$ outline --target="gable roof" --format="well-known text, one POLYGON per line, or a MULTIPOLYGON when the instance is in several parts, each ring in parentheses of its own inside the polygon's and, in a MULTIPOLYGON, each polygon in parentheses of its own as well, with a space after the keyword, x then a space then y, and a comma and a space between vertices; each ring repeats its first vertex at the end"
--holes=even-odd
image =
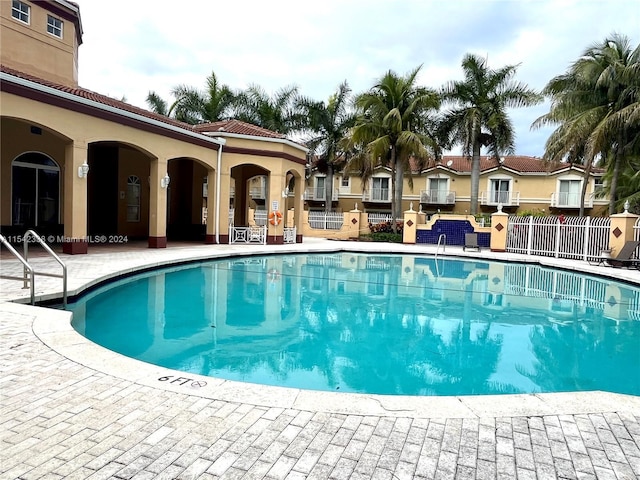
MULTIPOLYGON (((500 168, 520 174, 538 174, 557 173, 562 170, 575 169, 584 172, 584 166, 579 164, 559 163, 549 163, 538 157, 516 155, 500 157, 500 161, 496 160, 494 156, 480 156, 480 172, 483 173, 500 168)), ((422 172, 427 172, 436 169, 445 169, 460 174, 469 174, 471 171, 471 158, 464 156, 443 156, 441 160, 423 169, 422 172)), ((416 162, 411 162, 412 172, 418 173, 416 162)), ((592 173, 601 173, 603 169, 592 168, 592 173)))

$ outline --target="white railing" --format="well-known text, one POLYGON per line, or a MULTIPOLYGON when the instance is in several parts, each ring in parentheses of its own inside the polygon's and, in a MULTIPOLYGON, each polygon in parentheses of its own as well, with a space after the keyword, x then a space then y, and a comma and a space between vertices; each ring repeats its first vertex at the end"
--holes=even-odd
POLYGON ((420 190, 420 203, 427 204, 450 205, 455 204, 456 198, 455 191, 427 190, 420 190))
POLYGON ((237 244, 241 243, 246 244, 260 244, 265 245, 267 236, 267 226, 236 227, 230 224, 229 229, 229 244, 237 244))
MULTIPOLYGON (((304 200, 324 201, 326 197, 326 191, 324 187, 310 187, 304 190, 304 200)), ((335 187, 332 191, 332 200, 337 202, 339 192, 335 187)))
POLYGON ((339 230, 342 228, 344 220, 344 214, 340 212, 323 212, 309 211, 309 224, 311 228, 327 230, 339 230))
POLYGON ((267 211, 265 210, 255 210, 254 213, 254 220, 257 226, 266 226, 267 224, 267 211))
POLYGON ((636 222, 633 228, 634 228, 634 240, 636 241, 640 241, 640 216, 636 221, 636 222))
POLYGON ((391 201, 390 196, 390 188, 373 188, 363 192, 362 200, 368 202, 376 202, 387 203, 391 201))
POLYGON ((480 201, 481 205, 496 205, 501 204, 504 206, 520 206, 520 192, 504 191, 491 191, 493 192, 482 191, 480 197, 480 201))
MULTIPOLYGON (((579 208, 580 204, 581 194, 575 193, 559 192, 561 193, 552 193, 550 201, 550 206, 558 208, 579 208)), ((585 195, 584 203, 584 208, 593 208, 593 199, 594 195, 592 193, 585 195)))
POLYGON ((266 188, 262 187, 251 187, 249 191, 249 194, 251 198, 256 199, 265 199, 266 193, 266 188))
POLYGON ((369 213, 368 216, 368 223, 372 225, 376 225, 382 223, 391 222, 393 218, 394 217, 390 214, 380 213, 369 213))
POLYGON ((284 228, 283 239, 284 244, 295 244, 296 242, 296 228, 295 226, 293 227, 286 227, 284 228))
POLYGON ((549 256, 559 258, 571 258, 589 261, 600 257, 602 251, 609 248, 609 241, 610 219, 597 217, 566 217, 562 216, 534 217, 527 217, 509 216, 506 251, 516 253, 523 253, 531 255, 549 256))
POLYGON ((234 222, 235 212, 234 208, 230 208, 229 211, 228 215, 229 225, 234 225, 234 222))

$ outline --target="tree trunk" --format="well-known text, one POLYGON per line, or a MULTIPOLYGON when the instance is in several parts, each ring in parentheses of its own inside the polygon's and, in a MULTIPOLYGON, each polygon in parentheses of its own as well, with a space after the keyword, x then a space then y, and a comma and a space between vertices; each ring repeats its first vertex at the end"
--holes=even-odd
POLYGON ((395 210, 393 211, 394 219, 403 218, 402 203, 403 191, 404 169, 404 163, 396 161, 396 169, 394 181, 395 189, 394 196, 395 194, 395 210))
POLYGON ((396 199, 397 185, 397 172, 396 155, 396 151, 395 146, 391 145, 391 153, 390 164, 392 172, 391 193, 391 203, 392 225, 392 229, 393 233, 397 233, 396 214, 397 204, 396 199))
POLYGON ((589 161, 585 167, 583 184, 582 185, 582 189, 581 193, 580 202, 579 217, 583 217, 585 208, 584 207, 584 203, 588 184, 589 176, 591 171, 592 161, 589 161))
POLYGON ((325 181, 325 214, 332 211, 333 184, 333 163, 328 163, 326 176, 325 181))
POLYGON ((474 139, 472 154, 471 176, 470 207, 470 215, 476 215, 478 211, 479 180, 480 174, 480 159, 481 147, 476 134, 476 139, 474 139))
POLYGON ((623 137, 621 133, 618 139, 618 143, 615 152, 614 164, 613 173, 611 177, 610 194, 609 215, 612 215, 616 213, 617 187, 620 168, 622 161, 623 137))

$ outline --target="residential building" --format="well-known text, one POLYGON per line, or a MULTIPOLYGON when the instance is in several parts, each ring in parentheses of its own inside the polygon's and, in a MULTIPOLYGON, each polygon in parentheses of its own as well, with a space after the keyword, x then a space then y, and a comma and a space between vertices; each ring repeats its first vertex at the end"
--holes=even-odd
MULTIPOLYGON (((608 198, 597 196, 602 187, 602 169, 593 169, 585 181, 584 166, 572 164, 548 164, 539 158, 526 156, 506 156, 497 160, 493 157, 482 156, 480 164, 479 200, 479 213, 493 213, 500 204, 505 212, 514 213, 578 214, 580 206, 583 181, 588 183, 584 203, 586 213, 593 216, 604 214, 608 205, 608 198)), ((405 179, 403 187, 403 211, 412 206, 428 214, 442 212, 461 214, 470 212, 471 170, 471 160, 462 156, 444 156, 442 160, 421 170, 414 169, 405 179)), ((332 210, 349 211, 357 205, 360 210, 376 213, 390 213, 393 177, 390 168, 379 167, 372 176, 363 183, 360 178, 343 173, 334 176, 332 210)), ((305 197, 307 210, 320 210, 324 208, 324 175, 314 172, 309 178, 305 197), (313 192, 313 200, 309 199, 308 192, 313 192)))
MULTIPOLYGON (((87 253, 90 242, 146 238, 150 247, 163 247, 173 239, 197 239, 211 243, 227 243, 231 227, 227 214, 233 207, 235 225, 246 225, 249 208, 255 200, 250 188, 258 183, 262 189, 260 202, 272 210, 302 210, 302 188, 305 172, 306 148, 276 133, 236 121, 194 127, 77 86, 78 53, 83 33, 79 5, 65 0, 13 0, 0 2, 1 47, 0 55, 0 229, 2 233, 15 241, 28 229, 36 229, 38 233, 63 244, 63 251, 70 253, 87 253), (290 197, 282 194, 297 187, 301 192, 290 197), (203 207, 207 208, 206 224, 203 226, 203 207)), ((268 225, 267 242, 282 243, 284 236, 284 224, 268 225)), ((300 227, 300 216, 294 219, 294 225, 300 227)))

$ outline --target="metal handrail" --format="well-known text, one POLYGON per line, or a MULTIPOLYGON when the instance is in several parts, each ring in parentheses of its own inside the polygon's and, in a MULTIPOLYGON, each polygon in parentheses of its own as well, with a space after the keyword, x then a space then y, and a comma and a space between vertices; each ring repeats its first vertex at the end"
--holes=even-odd
POLYGON ((4 278, 19 280, 23 280, 23 288, 27 288, 27 282, 30 283, 30 296, 32 306, 35 302, 34 279, 34 269, 29 264, 13 247, 6 239, 3 235, 0 234, 0 241, 23 265, 24 269, 22 278, 7 276, 1 276, 4 278), (29 275, 27 278, 27 272, 29 275), (29 282, 29 278, 30 276, 30 282, 29 282))
MULTIPOLYGON (((30 267, 32 271, 31 283, 32 293, 32 304, 34 303, 33 290, 34 281, 33 280, 35 274, 63 279, 63 308, 67 308, 67 268, 65 263, 59 257, 34 230, 27 230, 24 235, 23 243, 24 255, 24 264, 28 265, 28 247, 29 239, 32 238, 36 240, 60 265, 63 271, 62 275, 45 272, 36 272, 30 267)), ((25 272, 25 279, 26 277, 26 270, 25 272)))
POLYGON ((436 249, 435 257, 437 260, 439 249, 442 243, 443 249, 443 253, 445 252, 446 248, 446 234, 440 234, 438 240, 437 248, 436 249))

